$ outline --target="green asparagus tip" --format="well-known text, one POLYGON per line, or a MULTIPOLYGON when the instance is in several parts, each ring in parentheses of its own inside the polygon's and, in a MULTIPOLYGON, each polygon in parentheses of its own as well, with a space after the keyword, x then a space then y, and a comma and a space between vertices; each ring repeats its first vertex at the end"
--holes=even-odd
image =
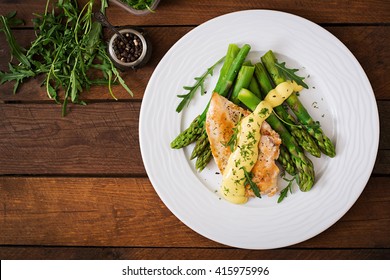
POLYGON ((299 187, 302 192, 306 192, 311 190, 311 189, 314 184, 315 183, 311 180, 306 181, 304 184, 300 184, 299 187))

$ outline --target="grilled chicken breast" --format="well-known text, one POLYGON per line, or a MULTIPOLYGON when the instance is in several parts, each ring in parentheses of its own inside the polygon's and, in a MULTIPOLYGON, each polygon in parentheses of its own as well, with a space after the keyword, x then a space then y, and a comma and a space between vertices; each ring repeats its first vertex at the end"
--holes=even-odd
POLYGON ((227 144, 234 132, 234 128, 242 117, 248 115, 249 112, 231 102, 217 93, 213 93, 210 103, 205 124, 209 140, 212 153, 215 161, 222 175, 227 164, 231 152, 230 148, 227 144))
MULTIPOLYGON (((229 158, 232 152, 230 148, 227 144, 231 138, 237 125, 241 118, 248 115, 248 111, 238 106, 216 93, 213 93, 207 115, 205 125, 209 140, 212 153, 215 161, 222 174, 223 174, 229 158)), ((268 123, 263 122, 261 129, 261 138, 259 144, 259 154, 258 159, 251 171, 253 175, 252 181, 256 183, 262 194, 274 195, 277 190, 277 177, 279 173, 279 169, 275 162, 279 155, 279 148, 281 140, 278 134, 270 127, 268 123)), ((248 188, 246 194, 249 196, 254 196, 253 191, 248 188)))
MULTIPOLYGON (((264 121, 261 127, 261 136, 259 146, 259 152, 258 159, 253 168, 251 172, 252 172, 253 176, 252 180, 259 188, 262 194, 267 194, 270 196, 274 195, 278 191, 277 184, 277 178, 280 172, 278 167, 275 162, 279 156, 280 147, 281 141, 279 134, 272 129, 268 123, 264 121)), ((251 190, 247 191, 252 195, 254 195, 251 190)))

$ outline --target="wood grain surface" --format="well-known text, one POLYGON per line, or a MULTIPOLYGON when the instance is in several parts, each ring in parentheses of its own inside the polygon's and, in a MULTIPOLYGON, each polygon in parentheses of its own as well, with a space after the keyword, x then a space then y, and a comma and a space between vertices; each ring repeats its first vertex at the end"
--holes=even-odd
MULTIPOLYGON (((61 107, 47 97, 44 89, 40 87, 42 76, 25 82, 16 95, 12 93, 13 83, 0 84, 0 259, 390 259, 390 90, 390 51, 390 1, 313 1, 305 0, 221 1, 162 0, 154 14, 140 17, 128 14, 112 4, 106 12, 114 26, 137 25, 145 29, 153 45, 153 53, 150 62, 142 69, 121 73, 135 94, 133 98, 118 86, 113 87, 118 101, 113 100, 105 87, 95 87, 80 97, 89 104, 85 106, 70 104, 67 117, 61 117, 61 107), (308 19, 322 26, 347 46, 362 66, 372 85, 378 106, 381 130, 378 155, 372 174, 360 198, 340 220, 324 232, 304 242, 277 250, 244 250, 230 247, 211 241, 191 230, 170 212, 157 195, 147 176, 140 153, 139 134, 139 112, 145 88, 155 68, 166 53, 179 39, 201 23, 223 14, 248 9, 269 9, 292 13, 308 19)), ((0 1, 0 16, 16 9, 26 25, 12 29, 17 41, 25 48, 35 37, 32 23, 33 13, 42 13, 46 0, 0 1)), ((0 32, 0 71, 5 71, 10 60, 10 53, 4 34, 0 32)), ((105 29, 105 39, 109 38, 110 32, 105 29)))
MULTIPOLYGON (((112 4, 107 12, 108 16, 114 25, 140 25, 144 26, 149 25, 198 25, 215 17, 228 13, 242 10, 257 9, 263 9, 276 10, 291 13, 308 19, 317 23, 346 24, 377 24, 388 23, 390 16, 390 5, 388 1, 375 0, 357 0, 353 1, 335 0, 322 1, 300 0, 278 0, 268 1, 246 0, 215 0, 211 2, 207 0, 192 1, 190 0, 162 0, 159 5, 155 14, 142 17, 133 15, 112 4)), ((0 9, 0 14, 6 14, 7 12, 17 10, 21 18, 25 19, 27 26, 32 26, 31 20, 33 17, 32 13, 37 12, 41 13, 44 11, 46 0, 15 0, 9 1, 3 0, 0 9)), ((80 7, 86 0, 79 1, 80 7)))
POLYGON ((148 248, 144 247, 140 248, 118 247, 74 247, 70 246, 64 247, 59 247, 51 246, 49 247, 21 246, 15 247, 0 247, 0 256, 6 256, 6 258, 12 260, 29 259, 44 260, 48 259, 61 260, 65 259, 90 260, 98 260, 102 259, 113 260, 140 260, 175 260, 179 259, 188 260, 208 260, 212 259, 219 260, 267 260, 271 259, 282 260, 289 260, 293 259, 306 260, 354 260, 361 259, 378 260, 389 259, 390 255, 388 249, 295 249, 255 250, 246 250, 231 248, 223 248, 219 249, 207 248, 148 248))
MULTIPOLYGON (((58 177, 54 178, 40 177, 29 178, 13 177, 0 178, 0 214, 2 227, 1 236, 1 244, 8 245, 87 246, 185 247, 190 247, 196 243, 198 248, 226 247, 203 237, 189 229, 174 216, 169 211, 159 199, 147 178, 80 178, 58 177)), ((389 248, 388 237, 390 233, 390 191, 387 178, 378 177, 370 179, 362 195, 348 213, 332 227, 323 233, 307 241, 293 246, 299 248, 389 248), (370 239, 365 235, 370 231, 370 239), (337 235, 337 240, 331 237, 337 235)))

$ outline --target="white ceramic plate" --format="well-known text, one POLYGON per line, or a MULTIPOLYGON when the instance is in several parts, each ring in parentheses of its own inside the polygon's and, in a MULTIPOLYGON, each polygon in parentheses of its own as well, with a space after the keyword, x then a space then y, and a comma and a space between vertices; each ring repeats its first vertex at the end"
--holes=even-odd
POLYGON ((180 39, 167 53, 156 68, 149 82, 143 99, 140 116, 140 142, 142 155, 147 173, 157 193, 168 208, 186 225, 203 236, 220 243, 240 248, 265 249, 284 247, 304 241, 324 231, 341 218, 351 207, 362 192, 372 171, 378 147, 379 135, 379 122, 376 101, 370 84, 366 75, 358 62, 348 49, 334 36, 316 24, 294 15, 270 10, 252 10, 232 13, 211 20, 197 27, 180 39), (234 205, 220 198, 217 192, 221 179, 213 160, 202 173, 195 172, 194 163, 188 159, 193 146, 178 150, 171 150, 170 143, 206 106, 218 76, 219 68, 215 70, 214 76, 208 79, 206 86, 209 91, 205 96, 197 95, 186 110, 179 115, 175 110, 180 100, 175 95, 186 93, 181 87, 194 84, 194 77, 199 76, 225 54, 229 43, 250 44, 252 48, 249 57, 254 63, 269 49, 273 50, 280 61, 285 61, 290 68, 300 68, 300 76, 305 76, 310 88, 300 94, 301 100, 315 119, 320 121, 323 129, 336 145, 336 157, 331 159, 323 155, 320 159, 314 159, 316 182, 311 192, 303 193, 297 189, 281 203, 277 203, 278 196, 255 199, 244 205, 234 205))

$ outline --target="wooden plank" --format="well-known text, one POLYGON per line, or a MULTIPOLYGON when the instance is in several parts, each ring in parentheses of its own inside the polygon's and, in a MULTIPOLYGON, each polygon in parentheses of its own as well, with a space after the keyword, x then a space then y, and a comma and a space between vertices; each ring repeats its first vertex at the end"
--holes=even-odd
POLYGON ((387 102, 377 102, 379 115, 380 123, 380 134, 379 149, 382 150, 389 150, 390 152, 390 114, 389 116, 390 108, 390 102, 385 101, 387 102))
MULTIPOLYGON (((341 1, 343 0, 321 1, 314 2, 309 0, 299 0, 289 1, 283 0, 267 1, 245 0, 247 1, 221 0, 216 0, 212 2, 205 0, 196 1, 186 0, 173 0, 169 1, 161 1, 155 13, 144 16, 136 16, 129 13, 112 4, 110 6, 107 11, 108 18, 114 25, 197 25, 215 17, 228 13, 242 10, 255 9, 266 9, 277 10, 294 14, 301 16, 318 23, 384 23, 389 22, 390 14, 390 6, 388 1, 373 0, 341 1)), ((13 1, 3 1, 0 4, 0 14, 5 14, 11 11, 17 10, 20 17, 25 19, 27 25, 31 26, 32 13, 43 13, 46 0, 30 0, 28 1, 17 0, 13 1)), ((79 3, 87 2, 84 0, 79 3)))
POLYGON ((347 46, 347 47, 358 60, 369 79, 375 94, 377 100, 390 100, 390 92, 387 90, 390 86, 390 82, 386 74, 390 72, 390 54, 387 50, 386 46, 390 45, 390 38, 385 34, 390 34, 390 26, 359 26, 351 26, 347 27, 326 27, 326 29, 338 38, 343 43, 347 46))
MULTIPOLYGON (((0 244, 5 245, 89 246, 164 247, 193 247, 195 243, 198 248, 227 248, 197 234, 182 223, 169 211, 159 198, 147 178, 88 178, 0 177, 0 244)), ((346 215, 328 230, 309 240, 291 247, 296 249, 301 248, 366 248, 389 249, 390 237, 390 177, 371 178, 362 195, 346 215)))
POLYGON ((373 174, 383 174, 390 175, 390 118, 389 114, 390 110, 390 106, 389 102, 378 102, 378 107, 380 123, 380 131, 379 148, 373 172, 373 174))
POLYGON ((146 178, 4 178, 0 178, 0 198, 1 204, 0 211, 0 244, 63 245, 110 246, 155 246, 189 246, 197 244, 202 247, 217 246, 214 243, 194 233, 177 219, 163 204, 146 178))
MULTIPOLYGON (((70 105, 70 113, 65 118, 61 116, 61 109, 59 105, 51 104, 0 104, 0 162, 0 174, 55 174, 122 175, 146 175, 140 153, 139 142, 138 125, 140 106, 140 102, 110 102, 108 103, 93 103, 86 106, 70 105)), ((374 173, 379 175, 390 174, 390 158, 388 153, 390 145, 390 121, 386 121, 390 107, 390 101, 379 102, 380 114, 382 118, 379 156, 375 166, 374 173)))
POLYGON ((0 247, 0 259, 5 260, 65 260, 99 260, 103 259, 108 260, 190 260, 208 260, 212 259, 219 260, 256 260, 265 259, 270 260, 274 259, 279 260, 297 259, 302 260, 383 260, 390 258, 390 249, 326 249, 320 250, 302 249, 249 250, 229 248, 226 249, 210 248, 131 248, 115 247, 111 248, 99 247, 95 248, 85 247, 45 247, 21 246, 15 247, 11 246, 9 247, 0 247))
POLYGON ((386 175, 390 174, 390 150, 379 150, 377 154, 377 156, 373 171, 373 174, 386 174, 386 175))
MULTIPOLYGON (((355 26, 349 27, 346 26, 342 27, 326 27, 329 31, 341 40, 351 51, 356 57, 369 77, 377 99, 382 100, 390 100, 390 91, 386 90, 390 87, 390 81, 387 77, 390 70, 390 54, 387 50, 387 46, 390 45, 390 37, 386 35, 390 33, 390 26, 355 26)), ((120 86, 114 86, 115 95, 121 100, 140 100, 143 96, 147 84, 155 68, 165 54, 170 48, 174 44, 184 35, 192 29, 192 27, 150 27, 145 29, 154 47, 151 61, 143 68, 137 71, 128 71, 122 74, 123 77, 135 94, 134 99, 120 86)), ((40 87, 43 78, 41 77, 27 82, 20 87, 18 94, 13 95, 13 83, 6 83, 0 87, 0 101, 47 101, 48 98, 44 88, 40 87)), ((95 87, 81 96, 83 100, 112 100, 106 86, 100 87, 95 87)), ((0 71, 7 71, 10 54, 4 36, 0 35, 0 71)), ((15 30, 15 36, 21 45, 27 47, 33 39, 34 35, 32 30, 15 30)), ((109 36, 109 32, 107 32, 107 39, 109 36)))
POLYGON ((140 102, 121 103, 114 102, 112 103, 97 103, 86 106, 76 105, 69 107, 70 113, 65 117, 61 117, 61 106, 53 104, 31 104, 27 106, 19 104, 0 104, 0 174, 97 174, 101 175, 110 174, 145 175, 143 164, 139 147, 139 137, 138 133, 140 102))

